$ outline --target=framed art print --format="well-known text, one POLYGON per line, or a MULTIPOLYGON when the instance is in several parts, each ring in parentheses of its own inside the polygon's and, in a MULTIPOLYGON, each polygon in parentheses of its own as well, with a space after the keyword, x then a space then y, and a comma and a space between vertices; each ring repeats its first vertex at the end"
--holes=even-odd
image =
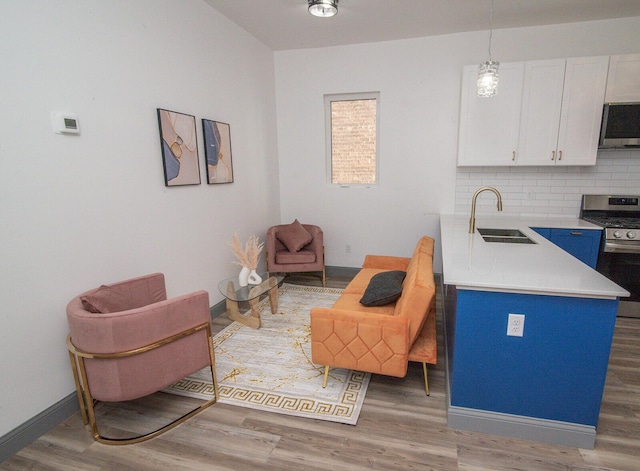
POLYGON ((195 120, 194 116, 162 109, 157 109, 164 169, 165 186, 195 185, 201 183, 200 176, 198 151, 195 120))
POLYGON ((208 184, 233 183, 233 175, 232 156, 230 136, 230 128, 229 124, 219 122, 205 119, 202 119, 207 175, 207 180, 208 184))

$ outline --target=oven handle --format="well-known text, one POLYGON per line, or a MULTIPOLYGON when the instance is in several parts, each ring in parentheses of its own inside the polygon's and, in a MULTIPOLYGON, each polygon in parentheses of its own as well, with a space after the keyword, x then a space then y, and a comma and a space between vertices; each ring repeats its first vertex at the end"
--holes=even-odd
POLYGON ((617 243, 610 242, 606 242, 604 246, 604 252, 607 253, 634 253, 632 254, 640 253, 640 244, 635 243, 631 244, 617 243))

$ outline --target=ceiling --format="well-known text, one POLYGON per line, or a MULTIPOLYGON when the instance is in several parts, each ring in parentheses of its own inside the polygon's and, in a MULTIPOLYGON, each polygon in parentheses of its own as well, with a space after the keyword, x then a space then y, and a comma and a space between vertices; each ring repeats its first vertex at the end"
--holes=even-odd
MULTIPOLYGON (((222 14, 274 50, 302 49, 393 40, 490 29, 491 0, 339 0, 337 15, 331 18, 315 18, 307 12, 307 0, 203 0, 222 14)), ((495 29, 532 26, 640 16, 640 0, 494 0, 493 25, 495 29)))

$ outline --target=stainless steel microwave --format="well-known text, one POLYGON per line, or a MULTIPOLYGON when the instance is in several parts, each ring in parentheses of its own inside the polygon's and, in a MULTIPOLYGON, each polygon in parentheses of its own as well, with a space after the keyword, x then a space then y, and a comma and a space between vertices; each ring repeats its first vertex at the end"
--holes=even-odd
POLYGON ((608 103, 604 105, 599 145, 599 148, 603 149, 612 148, 640 148, 640 103, 608 103))

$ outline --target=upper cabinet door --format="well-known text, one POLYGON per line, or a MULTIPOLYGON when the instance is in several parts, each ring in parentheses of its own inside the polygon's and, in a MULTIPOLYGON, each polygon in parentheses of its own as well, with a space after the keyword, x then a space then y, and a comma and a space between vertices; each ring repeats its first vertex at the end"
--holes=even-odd
POLYGON ((596 163, 598 142, 608 67, 608 57, 585 57, 555 60, 526 62, 525 70, 522 117, 519 146, 520 151, 517 161, 517 165, 592 165, 596 163))
POLYGON ((610 103, 633 102, 640 102, 640 54, 633 54, 629 55, 622 55, 610 56, 609 72, 606 90, 605 102, 610 103))
POLYGON ((519 152, 517 160, 517 165, 555 165, 557 158, 558 131, 560 122, 565 74, 565 59, 526 62, 525 67, 521 125, 519 140, 519 152))
POLYGON ((561 117, 558 138, 558 150, 557 165, 596 165, 597 151, 606 85, 609 57, 585 57, 567 59, 561 117))
POLYGON ((524 63, 509 63, 500 65, 498 91, 495 97, 481 98, 477 96, 477 84, 478 65, 465 66, 463 70, 459 137, 458 148, 458 166, 466 166, 504 166, 515 165, 515 158, 517 151, 524 69, 524 63))

